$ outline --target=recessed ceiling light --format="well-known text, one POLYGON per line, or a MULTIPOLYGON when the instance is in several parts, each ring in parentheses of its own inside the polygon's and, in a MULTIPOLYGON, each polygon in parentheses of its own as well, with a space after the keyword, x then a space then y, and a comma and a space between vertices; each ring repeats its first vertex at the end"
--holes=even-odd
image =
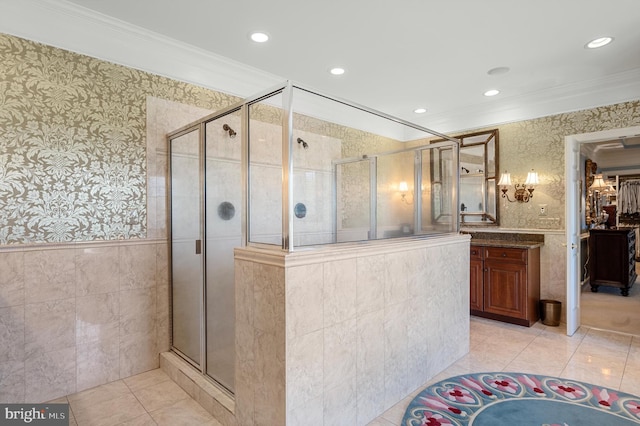
POLYGON ((500 91, 495 89, 492 89, 485 92, 484 91, 484 96, 485 96, 489 97, 494 96, 500 93, 500 91))
POLYGON ((269 40, 269 35, 263 32, 254 32, 250 34, 251 41, 252 40, 258 43, 263 43, 269 40))
POLYGON ((589 42, 584 46, 587 48, 593 49, 605 46, 613 41, 613 37, 603 37, 597 38, 589 42))
POLYGON ((489 75, 497 75, 504 74, 510 71, 510 68, 505 66, 500 66, 502 67, 498 67, 490 69, 487 73, 489 75))
POLYGON ((413 111, 415 112, 413 113, 420 114, 426 113, 427 109, 423 107, 419 108, 417 108, 413 111))
POLYGON ((345 69, 340 67, 333 67, 335 68, 331 68, 329 72, 334 75, 341 75, 345 73, 345 69))

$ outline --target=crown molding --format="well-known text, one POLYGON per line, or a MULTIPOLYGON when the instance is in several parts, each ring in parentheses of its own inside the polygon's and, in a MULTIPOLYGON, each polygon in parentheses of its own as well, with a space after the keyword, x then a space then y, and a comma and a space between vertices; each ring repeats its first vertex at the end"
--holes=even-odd
MULTIPOLYGON (((127 23, 63 0, 3 0, 0 27, 1 32, 181 81, 244 98, 286 81, 285 77, 277 76, 127 23)), ((452 133, 592 108, 640 99, 640 69, 632 69, 613 76, 570 84, 518 96, 488 99, 483 103, 461 107, 411 120, 416 124, 445 133, 452 133)), ((398 140, 410 140, 414 137, 424 137, 417 134, 395 135, 398 140)))
POLYGON ((552 115, 588 109, 640 99, 640 69, 633 69, 610 76, 564 85, 519 96, 505 97, 501 99, 489 100, 485 103, 462 107, 455 110, 426 116, 421 124, 444 133, 455 133, 489 126, 539 118, 552 115))
POLYGON ((63 0, 3 0, 2 11, 0 15, 0 32, 38 42, 155 74, 244 98, 286 80, 285 79, 198 48, 93 11, 63 0))

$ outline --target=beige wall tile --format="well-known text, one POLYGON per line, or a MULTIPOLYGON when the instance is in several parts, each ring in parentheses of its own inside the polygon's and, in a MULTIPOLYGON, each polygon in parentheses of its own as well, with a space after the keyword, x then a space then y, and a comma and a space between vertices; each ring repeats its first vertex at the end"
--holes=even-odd
POLYGON ((67 299, 76 296, 76 281, 75 250, 71 249, 63 249, 61 250, 30 251, 24 252, 25 279, 25 299, 26 303, 34 303, 54 300, 67 299))
POLYGON ((316 264, 297 267, 288 268, 286 273, 287 277, 286 312, 286 321, 288 338, 292 338, 296 336, 319 330, 323 327, 323 305, 322 301, 323 293, 323 277, 321 264, 316 264))
POLYGON ((25 311, 24 306, 14 306, 10 307, 0 308, 0 362, 13 361, 23 361, 25 353, 25 311))
POLYGON ((375 365, 368 369, 362 369, 359 367, 357 371, 357 395, 356 402, 357 424, 365 425, 378 416, 384 411, 384 401, 385 395, 383 391, 385 386, 384 363, 375 365))
POLYGON ((385 255, 385 271, 386 275, 385 282, 385 307, 406 301, 408 294, 408 278, 409 264, 407 258, 407 252, 397 252, 385 255))
POLYGON ((73 348, 76 343, 75 339, 76 323, 76 309, 75 298, 25 305, 25 351, 27 361, 33 357, 37 357, 47 352, 61 350, 65 348, 73 348))
POLYGON ((76 365, 75 348, 72 347, 63 349, 50 351, 46 353, 30 357, 25 363, 25 400, 34 403, 46 401, 74 393, 76 389, 76 365))
POLYGON ((250 262, 241 260, 236 260, 234 269, 235 277, 236 305, 236 317, 237 327, 241 324, 247 324, 253 326, 254 322, 254 297, 254 264, 250 262))
POLYGON ((357 314, 360 315, 384 308, 385 282, 386 275, 385 270, 384 255, 376 255, 374 256, 359 257, 357 260, 357 287, 356 292, 357 314))
POLYGON ((284 331, 285 321, 285 298, 284 269, 279 267, 259 264, 255 267, 254 274, 254 319, 253 326, 261 330, 266 331, 277 329, 284 331))
POLYGON ((324 326, 328 327, 351 318, 354 318, 356 314, 356 288, 357 264, 356 259, 349 259, 325 263, 323 272, 324 276, 323 296, 324 308, 324 326))
POLYGON ((107 340, 111 341, 119 336, 120 306, 119 293, 106 293, 76 298, 76 343, 79 345, 107 340))
POLYGON ((355 425, 357 416, 357 401, 356 378, 347 380, 341 385, 324 394, 324 411, 323 415, 324 425, 355 425))
POLYGON ((17 360, 13 361, 0 362, 0 400, 4 403, 25 403, 25 366, 23 360, 17 360))
POLYGON ((118 291, 120 287, 119 280, 119 247, 93 247, 89 248, 76 249, 76 267, 77 295, 82 296, 101 293, 109 293, 118 291))
POLYGON ((356 319, 355 318, 324 328, 324 392, 331 392, 336 388, 347 382, 347 383, 356 378, 356 358, 357 350, 356 319))
POLYGON ((139 289, 125 290, 119 293, 120 301, 120 336, 136 333, 148 333, 155 332, 156 312, 156 292, 155 288, 143 288, 139 289))
POLYGON ((120 377, 124 378, 150 370, 159 367, 159 354, 157 348, 155 331, 151 334, 145 333, 138 333, 122 336, 120 338, 120 377))
POLYGON ((357 317, 357 336, 356 340, 357 366, 357 371, 370 371, 376 368, 380 368, 383 372, 385 351, 384 316, 384 311, 381 309, 357 317))
POLYGON ((287 391, 287 409, 295 409, 306 406, 307 403, 323 394, 324 370, 324 333, 322 329, 317 331, 295 337, 288 340, 286 369, 287 391))
POLYGON ((155 244, 121 246, 119 253, 120 277, 120 289, 123 290, 154 287, 156 283, 157 257, 155 244))
POLYGON ((78 344, 76 349, 77 365, 77 380, 76 384, 77 392, 120 379, 119 356, 119 337, 117 336, 110 338, 102 338, 93 342, 82 344, 78 344))
POLYGON ((0 253, 0 307, 15 306, 24 304, 25 295, 24 284, 24 253, 20 252, 10 252, 8 253, 0 253))

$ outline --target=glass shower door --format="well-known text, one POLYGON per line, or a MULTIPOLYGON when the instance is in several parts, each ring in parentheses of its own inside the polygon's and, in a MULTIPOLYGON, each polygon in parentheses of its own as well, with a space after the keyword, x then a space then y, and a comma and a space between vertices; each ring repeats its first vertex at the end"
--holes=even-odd
POLYGON ((202 250, 202 238, 200 164, 200 133, 197 126, 186 133, 173 137, 170 141, 171 248, 172 302, 173 313, 172 322, 172 346, 194 364, 199 366, 201 362, 201 332, 203 273, 202 250))
POLYGON ((234 392, 235 382, 235 297, 234 266, 234 248, 242 246, 242 236, 241 207, 242 203, 241 142, 241 126, 240 111, 238 110, 206 123, 205 138, 205 170, 206 254, 206 374, 230 391, 234 392))

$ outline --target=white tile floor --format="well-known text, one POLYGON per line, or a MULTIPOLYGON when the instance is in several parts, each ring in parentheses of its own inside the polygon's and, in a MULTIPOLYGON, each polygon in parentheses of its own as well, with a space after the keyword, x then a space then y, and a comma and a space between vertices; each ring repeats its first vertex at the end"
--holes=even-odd
MULTIPOLYGON (((449 367, 426 385, 448 377, 467 373, 497 371, 521 372, 565 377, 605 386, 640 396, 640 337, 583 327, 572 337, 566 336, 564 326, 548 327, 538 323, 529 328, 472 317, 470 353, 449 367)), ((174 383, 160 369, 148 372, 62 398, 59 402, 69 402, 72 415, 71 426, 106 425, 215 426, 220 424, 174 383)), ((399 426, 406 407, 422 387, 369 424, 371 426, 399 426)))

